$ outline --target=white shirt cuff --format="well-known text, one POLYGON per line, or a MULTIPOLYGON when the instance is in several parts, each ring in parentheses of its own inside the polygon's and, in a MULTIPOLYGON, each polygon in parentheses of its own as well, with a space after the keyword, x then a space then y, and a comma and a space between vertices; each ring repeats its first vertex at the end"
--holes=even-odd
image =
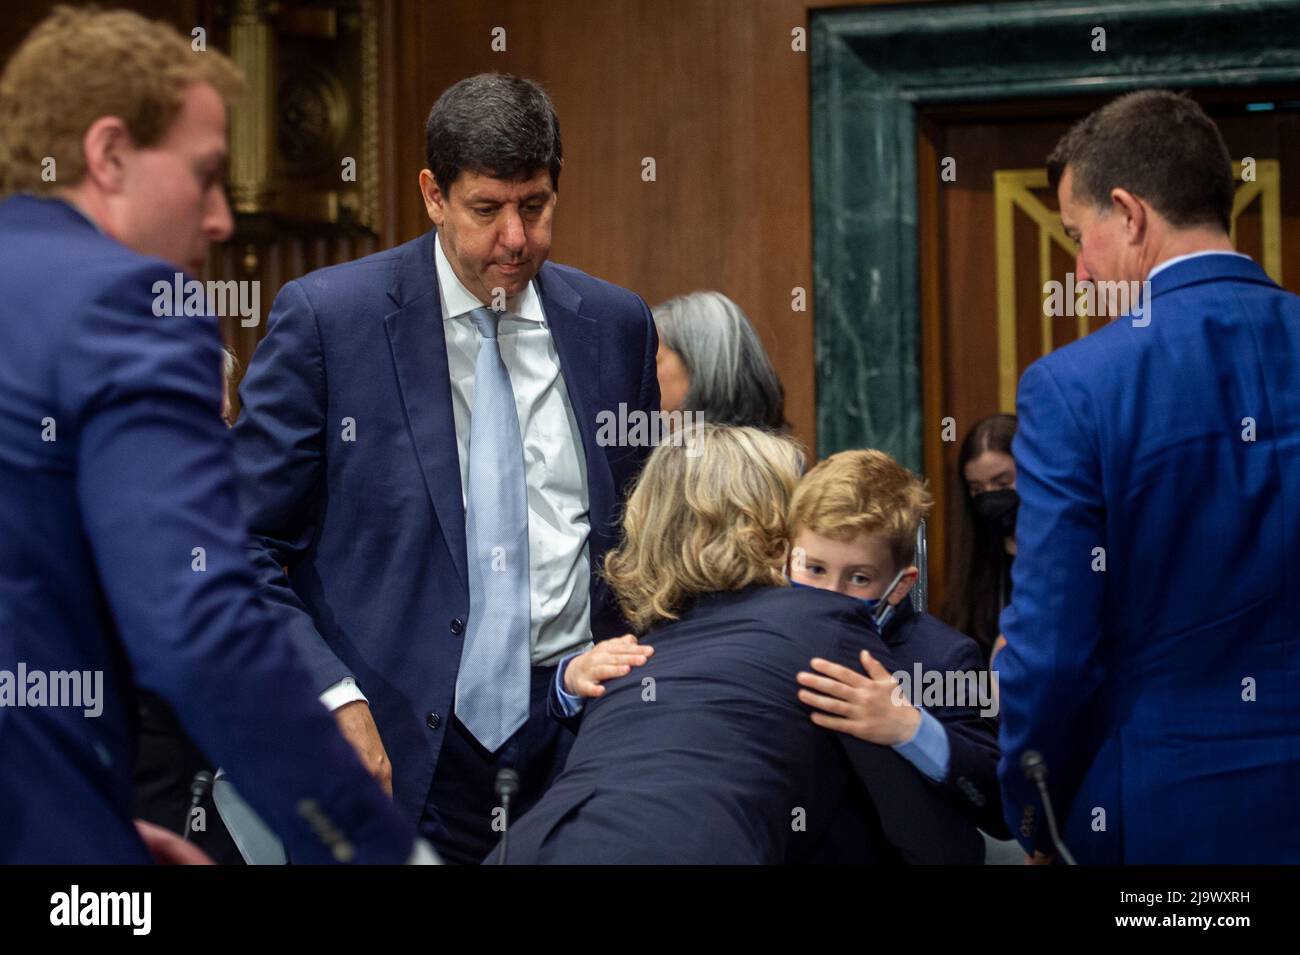
POLYGON ((329 710, 334 711, 346 704, 358 701, 369 702, 357 685, 355 679, 351 677, 346 677, 328 688, 320 695, 319 699, 329 710))
POLYGON ((412 854, 406 865, 443 865, 442 861, 430 844, 423 838, 417 838, 412 854))

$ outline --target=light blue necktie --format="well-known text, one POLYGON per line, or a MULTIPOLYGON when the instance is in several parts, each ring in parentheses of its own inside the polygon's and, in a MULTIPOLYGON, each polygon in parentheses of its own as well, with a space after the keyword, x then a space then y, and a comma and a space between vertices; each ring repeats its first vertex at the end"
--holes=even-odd
POLYGON ((467 502, 467 536, 470 601, 469 619, 456 684, 456 716, 487 750, 495 752, 528 720, 530 698, 530 609, 528 519, 523 447, 512 385, 497 342, 498 315, 488 308, 478 308, 469 315, 481 337, 476 363, 470 439, 467 502))

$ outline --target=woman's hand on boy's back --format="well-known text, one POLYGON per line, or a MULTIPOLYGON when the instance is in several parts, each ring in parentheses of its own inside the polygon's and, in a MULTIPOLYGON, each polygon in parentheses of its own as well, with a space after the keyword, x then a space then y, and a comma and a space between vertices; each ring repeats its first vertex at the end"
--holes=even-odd
POLYGON ((628 674, 633 666, 643 665, 654 652, 654 647, 638 643, 635 635, 627 634, 621 637, 608 639, 595 644, 592 648, 569 661, 563 676, 564 689, 573 696, 592 698, 601 696, 604 692, 603 682, 628 674))
POLYGON ((816 673, 800 672, 796 679, 803 688, 798 691, 799 700, 814 709, 810 719, 819 726, 848 734, 867 742, 892 746, 909 741, 916 735, 921 713, 900 694, 894 694, 899 682, 864 649, 859 656, 866 674, 821 658, 814 658, 810 665, 816 673))

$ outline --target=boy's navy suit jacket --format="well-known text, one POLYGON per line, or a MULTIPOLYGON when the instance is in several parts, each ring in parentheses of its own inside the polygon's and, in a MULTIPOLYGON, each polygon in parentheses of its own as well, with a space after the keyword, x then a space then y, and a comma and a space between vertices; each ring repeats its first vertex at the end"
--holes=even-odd
MULTIPOLYGON (((945 700, 945 705, 922 707, 942 724, 949 746, 948 772, 942 781, 932 781, 909 763, 909 769, 962 814, 973 831, 976 826, 998 839, 1011 838, 1003 819, 997 770, 999 757, 996 717, 982 715, 975 680, 989 677, 984 657, 975 641, 929 614, 915 611, 910 600, 903 600, 884 628, 883 641, 893 661, 890 673, 905 672, 919 701, 924 702, 925 681, 917 688, 916 667, 924 673, 938 673, 947 684, 947 674, 971 674, 971 682, 964 684, 965 701, 945 700)), ((869 843, 869 801, 860 787, 851 786, 836 809, 835 834, 813 861, 818 864, 862 862, 862 845, 869 843)), ((856 671, 863 669, 856 659, 851 664, 856 671)))

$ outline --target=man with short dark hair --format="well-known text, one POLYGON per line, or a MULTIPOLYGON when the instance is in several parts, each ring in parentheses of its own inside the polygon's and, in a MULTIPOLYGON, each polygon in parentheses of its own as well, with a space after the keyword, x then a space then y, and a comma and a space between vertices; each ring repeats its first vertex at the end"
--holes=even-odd
POLYGON ((1137 296, 1132 313, 1032 364, 1020 381, 1015 455, 1019 501, 1013 602, 1001 616, 1008 647, 1000 653, 1002 776, 1008 822, 1026 848, 1047 857, 1056 852, 1038 785, 1048 789, 1066 851, 1084 863, 1275 863, 1300 861, 1300 630, 1300 299, 1278 288, 1252 260, 1233 251, 1229 236, 1233 191, 1229 154, 1213 121, 1187 96, 1147 90, 1121 97, 1089 116, 1064 137, 1048 161, 1066 232, 1079 243, 1078 278, 1132 283, 1137 296))
MULTIPOLYGON (((290 281, 277 297, 267 332, 241 385, 242 412, 234 430, 258 565, 269 594, 317 631, 301 648, 326 702, 375 775, 390 782, 396 801, 451 862, 480 861, 500 836, 505 808, 497 791, 503 769, 518 774, 510 815, 525 812, 563 765, 573 732, 547 715, 555 664, 601 637, 616 637, 627 629, 596 571, 612 542, 623 495, 650 447, 604 447, 596 438, 600 411, 658 411, 657 341, 649 311, 637 295, 547 260, 562 157, 558 119, 543 88, 526 79, 487 73, 461 81, 441 94, 426 126, 427 166, 418 179, 433 231, 396 249, 290 281)), ((626 644, 605 663, 627 665, 626 644)))

